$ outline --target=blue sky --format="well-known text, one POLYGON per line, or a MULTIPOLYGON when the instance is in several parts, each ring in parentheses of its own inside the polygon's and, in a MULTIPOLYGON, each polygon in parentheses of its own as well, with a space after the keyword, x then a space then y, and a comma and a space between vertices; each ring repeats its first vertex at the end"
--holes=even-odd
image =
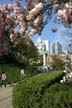
MULTIPOLYGON (((49 40, 49 41, 52 46, 52 43, 56 40, 57 40, 64 46, 63 42, 64 44, 64 40, 63 40, 61 35, 61 31, 64 31, 66 29, 61 25, 57 25, 54 23, 53 22, 54 16, 51 21, 50 20, 49 24, 46 25, 42 32, 41 37, 43 40, 49 40), (53 33, 52 30, 53 27, 57 27, 57 32, 53 33)), ((12 0, 0 0, 0 5, 9 3, 13 3, 15 2, 12 2, 16 0, 10 1, 12 0)), ((38 38, 38 34, 34 35, 36 36, 33 36, 32 40, 35 42, 36 42, 38 38)), ((23 3, 21 3, 25 5, 25 0, 23 0, 23 3)), ((64 48, 63 47, 63 49, 64 49, 64 48)))
MULTIPOLYGON (((12 4, 16 1, 14 0, 0 0, 0 5, 5 4, 12 3, 12 4)), ((22 3, 24 6, 26 4, 25 0, 23 0, 22 3)))

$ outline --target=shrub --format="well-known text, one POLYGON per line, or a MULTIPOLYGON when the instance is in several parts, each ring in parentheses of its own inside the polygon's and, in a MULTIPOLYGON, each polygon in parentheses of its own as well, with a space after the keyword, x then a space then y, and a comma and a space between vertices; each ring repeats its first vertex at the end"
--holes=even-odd
POLYGON ((57 71, 59 72, 54 72, 50 74, 42 74, 34 76, 18 83, 14 89, 13 92, 13 107, 16 108, 40 108, 41 102, 40 102, 42 98, 42 97, 44 94, 44 92, 49 86, 57 81, 59 81, 61 76, 63 72, 61 71, 57 71))
POLYGON ((42 104, 41 103, 41 108, 72 108, 72 87, 70 85, 60 84, 55 84, 51 86, 47 89, 46 90, 44 94, 41 102, 42 104))

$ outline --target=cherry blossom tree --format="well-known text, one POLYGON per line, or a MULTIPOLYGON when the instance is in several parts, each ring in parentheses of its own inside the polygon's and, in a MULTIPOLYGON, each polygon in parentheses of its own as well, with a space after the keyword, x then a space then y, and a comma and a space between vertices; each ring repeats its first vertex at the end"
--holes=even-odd
MULTIPOLYGON (((44 27, 50 20, 52 16, 56 13, 58 14, 58 18, 57 16, 56 21, 64 24, 64 26, 71 28, 72 26, 72 4, 71 0, 26 0, 26 9, 23 5, 22 7, 21 1, 23 0, 15 0, 17 1, 14 4, 10 4, 10 3, 6 5, 0 5, 0 27, 4 28, 9 31, 9 38, 12 42, 13 41, 16 39, 15 33, 15 29, 18 29, 21 34, 21 36, 28 36, 30 37, 37 33, 40 34, 42 31, 44 27)), ((54 32, 56 31, 54 30, 53 30, 54 32)))

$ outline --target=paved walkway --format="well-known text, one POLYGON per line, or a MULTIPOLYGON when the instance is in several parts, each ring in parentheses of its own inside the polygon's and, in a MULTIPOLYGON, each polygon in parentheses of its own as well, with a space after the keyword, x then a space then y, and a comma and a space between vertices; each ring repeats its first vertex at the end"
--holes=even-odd
POLYGON ((13 108, 12 105, 12 91, 13 87, 6 86, 8 87, 4 88, 6 87, 0 88, 0 108, 13 108))

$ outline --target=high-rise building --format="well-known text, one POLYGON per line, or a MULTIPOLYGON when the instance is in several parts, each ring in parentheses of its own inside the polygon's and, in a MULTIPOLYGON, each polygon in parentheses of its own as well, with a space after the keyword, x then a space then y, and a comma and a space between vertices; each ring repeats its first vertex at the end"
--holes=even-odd
POLYGON ((43 40, 44 51, 45 51, 49 52, 47 53, 50 54, 50 44, 48 40, 43 40))
POLYGON ((50 52, 50 46, 48 40, 44 40, 42 41, 41 37, 39 37, 36 43, 36 46, 41 56, 42 54, 43 58, 43 66, 46 66, 47 64, 47 59, 48 55, 50 52))
POLYGON ((48 41, 49 40, 42 40, 41 37, 39 37, 36 43, 36 47, 37 47, 39 52, 42 53, 46 52, 47 53, 49 54, 50 52, 50 45, 48 41))
POLYGON ((61 54, 62 52, 62 45, 57 41, 55 41, 52 46, 52 53, 55 54, 61 54))

